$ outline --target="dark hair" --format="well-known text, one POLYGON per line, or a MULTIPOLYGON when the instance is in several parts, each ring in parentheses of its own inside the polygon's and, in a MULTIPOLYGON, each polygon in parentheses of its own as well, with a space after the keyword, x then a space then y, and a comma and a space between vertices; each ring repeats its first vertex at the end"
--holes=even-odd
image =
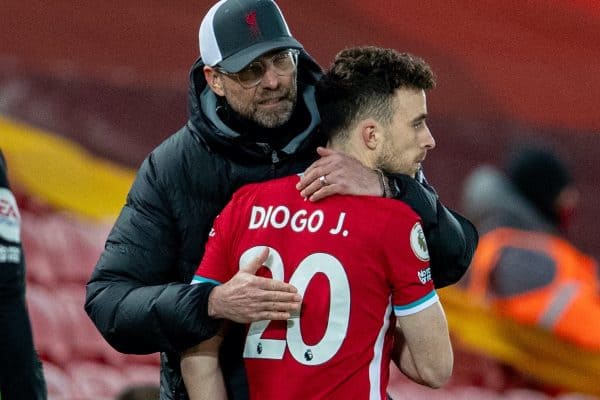
POLYGON ((401 53, 395 50, 369 46, 345 49, 337 54, 331 67, 317 84, 316 97, 322 121, 321 130, 330 138, 336 135, 347 135, 347 131, 355 122, 371 116, 384 124, 390 124, 394 114, 393 99, 396 89, 403 88, 428 90, 435 87, 435 78, 429 66, 424 60, 407 53, 401 53))
POLYGON ((530 145, 526 145, 512 151, 505 165, 505 172, 517 191, 523 196, 540 212, 553 223, 558 223, 560 218, 555 207, 555 202, 561 191, 573 182, 569 168, 561 158, 551 149, 546 147, 530 145))

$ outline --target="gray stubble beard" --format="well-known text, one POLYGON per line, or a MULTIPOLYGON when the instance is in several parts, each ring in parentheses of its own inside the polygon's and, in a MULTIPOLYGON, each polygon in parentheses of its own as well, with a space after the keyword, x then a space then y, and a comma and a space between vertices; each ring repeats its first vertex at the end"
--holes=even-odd
POLYGON ((282 126, 290 120, 295 108, 297 100, 297 84, 295 80, 294 83, 284 101, 283 102, 284 110, 280 111, 260 112, 255 104, 251 107, 244 107, 231 101, 228 98, 228 103, 232 109, 243 117, 254 122, 260 126, 267 128, 276 128, 282 126))

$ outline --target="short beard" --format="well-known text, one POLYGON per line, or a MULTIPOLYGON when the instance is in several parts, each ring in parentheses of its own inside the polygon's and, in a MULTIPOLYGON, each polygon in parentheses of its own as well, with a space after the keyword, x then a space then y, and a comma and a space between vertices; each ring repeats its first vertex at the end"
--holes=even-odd
POLYGON ((248 118, 253 121, 259 125, 266 128, 275 128, 279 127, 283 125, 289 121, 293 113, 295 106, 295 94, 293 99, 287 98, 283 105, 282 103, 283 108, 281 111, 261 112, 257 110, 248 118))
POLYGON ((266 128, 276 128, 281 126, 288 122, 292 116, 295 108, 297 97, 297 85, 295 81, 287 92, 273 92, 269 90, 265 91, 265 99, 284 96, 279 110, 265 111, 260 111, 254 102, 249 105, 244 105, 235 100, 233 96, 229 96, 225 93, 227 101, 232 109, 244 118, 254 122, 260 126, 266 128))
POLYGON ((378 155, 374 161, 375 168, 387 173, 392 173, 395 171, 389 171, 390 165, 392 165, 393 160, 395 156, 389 148, 390 133, 386 130, 384 131, 383 139, 382 148, 378 155))

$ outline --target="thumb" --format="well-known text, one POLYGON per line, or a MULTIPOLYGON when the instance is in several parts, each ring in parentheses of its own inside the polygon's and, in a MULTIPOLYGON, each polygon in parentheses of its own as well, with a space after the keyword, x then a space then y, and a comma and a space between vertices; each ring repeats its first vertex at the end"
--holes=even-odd
POLYGON ((259 255, 252 259, 252 261, 247 265, 239 269, 245 272, 255 275, 258 270, 263 266, 269 255, 269 247, 265 246, 259 255))

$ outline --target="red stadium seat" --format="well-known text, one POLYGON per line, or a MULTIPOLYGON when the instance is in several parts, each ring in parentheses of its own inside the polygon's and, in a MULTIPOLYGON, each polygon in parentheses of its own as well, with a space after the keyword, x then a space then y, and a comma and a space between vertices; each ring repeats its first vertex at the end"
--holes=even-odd
POLYGON ((53 264, 52 260, 48 255, 48 247, 51 246, 51 242, 46 242, 40 239, 38 232, 40 226, 39 221, 40 217, 23 211, 22 215, 23 223, 22 222, 21 236, 26 262, 26 271, 27 281, 48 287, 53 287, 58 281, 58 274, 57 269, 53 264))
POLYGON ((73 400, 73 395, 71 386, 71 380, 64 370, 53 364, 48 362, 43 362, 43 368, 47 389, 49 399, 54 400, 73 400))
POLYGON ((84 310, 85 294, 85 287, 80 284, 64 284, 54 290, 55 299, 64 309, 67 319, 67 328, 69 332, 69 339, 71 343, 72 355, 74 359, 81 360, 100 361, 115 365, 119 365, 124 362, 125 356, 112 348, 104 339, 94 325, 84 310))
POLYGON ((94 362, 85 361, 83 362, 74 362, 69 364, 67 368, 67 372, 70 378, 72 392, 75 399, 112 399, 124 388, 129 385, 127 380, 119 369, 108 365, 94 362))
POLYGON ((85 284, 90 277, 93 269, 100 255, 108 233, 108 228, 103 225, 99 224, 94 225, 85 223, 74 219, 58 215, 50 220, 50 224, 54 230, 59 229, 61 233, 62 238, 54 249, 55 255, 61 259, 60 267, 58 272, 63 282, 71 282, 85 284))
POLYGON ((396 367, 392 365, 390 368, 390 380, 387 391, 394 400, 420 400, 424 399, 431 400, 462 400, 462 399, 455 397, 448 391, 444 390, 431 389, 413 382, 400 373, 396 367))
POLYGON ((63 308, 57 305, 56 301, 48 290, 38 285, 29 284, 26 290, 26 299, 30 316, 34 341, 36 348, 43 359, 53 362, 58 365, 64 365, 71 357, 71 348, 69 344, 70 337, 67 334, 66 328, 68 320, 63 308))
POLYGON ((24 245, 23 250, 25 255, 26 265, 26 276, 27 282, 41 285, 48 288, 54 287, 57 283, 59 279, 57 270, 52 261, 47 255, 45 251, 34 244, 29 243, 24 245))
POLYGON ((22 238, 26 256, 28 260, 29 277, 31 281, 48 286, 55 285, 58 281, 84 284, 89 278, 102 250, 109 228, 103 224, 87 224, 71 217, 60 214, 47 214, 39 215, 23 212, 22 238))
POLYGON ((510 376, 501 365, 495 360, 484 355, 466 351, 457 343, 454 347, 454 365, 452 378, 450 383, 454 386, 472 386, 483 387, 496 392, 502 391, 519 384, 515 376, 510 376))
MULTIPOLYGON (((551 400, 551 397, 546 395, 541 392, 533 390, 527 389, 521 388, 523 389, 513 389, 506 391, 502 394, 502 400, 518 400, 522 399, 533 400, 551 400)), ((572 398, 574 400, 578 398, 582 400, 586 399, 583 395, 579 397, 574 395, 572 398)), ((565 400, 569 397, 565 396, 561 396, 561 400, 565 400)), ((591 400, 591 398, 587 397, 588 400, 591 400)))

